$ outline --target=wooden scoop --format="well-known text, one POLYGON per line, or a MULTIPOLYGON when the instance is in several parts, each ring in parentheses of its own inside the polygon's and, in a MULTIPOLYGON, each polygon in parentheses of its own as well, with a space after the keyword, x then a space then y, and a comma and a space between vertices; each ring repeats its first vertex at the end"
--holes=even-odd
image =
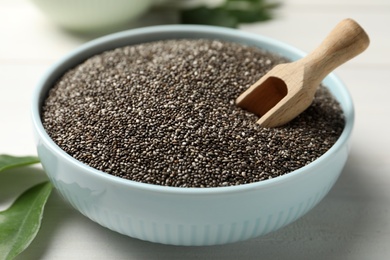
POLYGON ((238 97, 235 103, 240 107, 261 116, 257 123, 264 127, 277 127, 289 122, 311 105, 317 88, 325 76, 340 65, 361 53, 369 46, 369 38, 365 32, 356 22, 351 19, 345 19, 338 24, 325 39, 318 48, 304 58, 294 62, 277 65, 238 97))

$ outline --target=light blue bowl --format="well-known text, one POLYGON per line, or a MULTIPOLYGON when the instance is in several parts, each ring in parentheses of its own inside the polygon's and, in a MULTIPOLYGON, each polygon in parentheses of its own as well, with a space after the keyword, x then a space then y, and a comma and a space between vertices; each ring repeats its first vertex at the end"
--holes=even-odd
POLYGON ((339 176, 347 159, 349 150, 348 142, 350 138, 354 121, 354 111, 351 97, 342 82, 333 74, 325 78, 324 83, 341 104, 346 120, 346 126, 337 142, 322 156, 310 164, 286 175, 256 183, 230 187, 210 188, 176 188, 140 183, 119 178, 92 168, 69 156, 54 143, 43 128, 40 115, 42 104, 49 89, 53 86, 54 82, 68 70, 94 54, 121 46, 159 40, 185 38, 212 38, 254 45, 282 55, 293 60, 303 57, 304 53, 288 45, 266 37, 236 30, 217 27, 173 25, 152 27, 132 30, 114 34, 87 43, 69 54, 52 67, 42 79, 34 91, 32 103, 32 115, 38 154, 50 180, 61 194, 73 207, 92 220, 110 229, 135 238, 164 244, 183 245, 212 245, 236 242, 263 235, 276 230, 294 221, 309 211, 327 194, 339 176))

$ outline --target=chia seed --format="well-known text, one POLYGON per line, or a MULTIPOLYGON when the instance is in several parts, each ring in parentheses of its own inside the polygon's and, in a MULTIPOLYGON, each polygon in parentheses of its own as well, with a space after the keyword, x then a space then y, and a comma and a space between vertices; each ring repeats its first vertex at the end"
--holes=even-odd
POLYGON ((153 42, 119 48, 95 55, 64 74, 50 91, 43 105, 42 116, 44 127, 56 144, 74 158, 103 172, 138 182, 175 187, 208 187, 229 186, 257 182, 283 175, 309 164, 325 153, 338 139, 345 125, 343 113, 338 103, 323 85, 318 90, 312 105, 303 113, 288 124, 277 128, 262 128, 256 124, 257 117, 235 105, 235 98, 275 65, 287 60, 255 47, 215 40, 188 40, 184 39, 153 42))

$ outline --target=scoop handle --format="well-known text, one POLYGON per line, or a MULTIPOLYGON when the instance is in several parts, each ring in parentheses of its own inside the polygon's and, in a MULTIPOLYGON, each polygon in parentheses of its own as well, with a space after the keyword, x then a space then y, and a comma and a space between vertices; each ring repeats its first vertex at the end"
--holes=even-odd
POLYGON ((315 85, 320 83, 329 73, 342 64, 363 52, 368 46, 370 41, 368 36, 362 27, 358 23, 353 20, 348 18, 343 20, 338 24, 336 26, 316 49, 307 56, 299 61, 297 62, 304 63, 305 69, 305 74, 310 75, 312 82, 315 85))

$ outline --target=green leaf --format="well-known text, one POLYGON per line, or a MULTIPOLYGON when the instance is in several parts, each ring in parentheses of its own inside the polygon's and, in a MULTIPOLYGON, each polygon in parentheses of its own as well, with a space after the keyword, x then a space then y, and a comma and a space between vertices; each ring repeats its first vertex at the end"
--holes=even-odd
POLYGON ((237 19, 224 9, 220 8, 209 8, 203 6, 199 7, 190 9, 186 9, 181 12, 181 23, 188 24, 198 24, 211 25, 229 27, 237 27, 238 23, 237 19))
POLYGON ((224 3, 217 7, 211 7, 201 6, 189 9, 182 10, 180 14, 181 23, 190 24, 204 24, 231 27, 235 28, 242 23, 253 23, 268 20, 272 18, 271 10, 279 6, 279 3, 269 3, 265 0, 225 0, 224 3))
POLYGON ((17 199, 10 208, 0 213, 0 260, 9 260, 14 258, 25 249, 32 241, 35 237, 40 227, 44 206, 52 190, 52 186, 48 181, 34 186, 26 191, 21 195, 17 199))
POLYGON ((1 155, 0 156, 0 172, 4 170, 21 166, 31 165, 32 164, 39 163, 39 158, 35 156, 18 156, 20 157, 8 155, 3 154, 1 155))
POLYGON ((269 3, 263 0, 226 0, 225 5, 224 3, 224 8, 241 23, 250 23, 269 20, 272 16, 271 10, 279 6, 279 3, 269 3))

